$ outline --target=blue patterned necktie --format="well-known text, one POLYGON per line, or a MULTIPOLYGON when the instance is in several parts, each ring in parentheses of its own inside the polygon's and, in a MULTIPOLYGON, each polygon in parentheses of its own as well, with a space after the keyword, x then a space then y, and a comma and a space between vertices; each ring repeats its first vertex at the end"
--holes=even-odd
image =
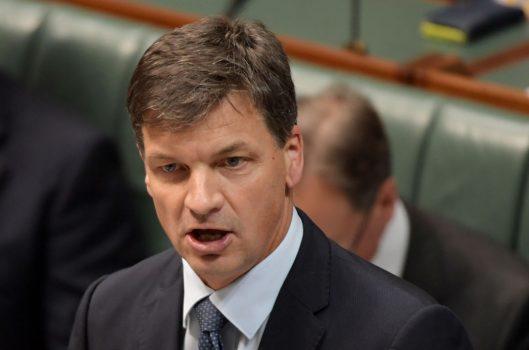
POLYGON ((199 350, 222 350, 223 348, 220 331, 226 322, 226 318, 222 314, 212 303, 208 296, 197 303, 194 308, 200 327, 201 332, 199 340, 199 350))

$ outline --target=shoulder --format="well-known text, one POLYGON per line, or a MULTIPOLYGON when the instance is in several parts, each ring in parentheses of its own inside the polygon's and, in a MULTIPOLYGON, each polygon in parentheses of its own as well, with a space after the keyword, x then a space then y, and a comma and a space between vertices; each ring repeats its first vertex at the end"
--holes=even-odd
POLYGON ((181 259, 172 248, 146 259, 128 268, 121 270, 95 281, 87 290, 84 297, 86 305, 86 309, 90 311, 89 327, 95 330, 103 327, 107 327, 117 320, 121 320, 121 324, 135 324, 135 320, 143 311, 144 306, 154 299, 158 291, 164 289, 181 280, 181 259))
MULTIPOLYGON (((318 314, 326 329, 326 343, 329 347, 342 348, 354 341, 364 348, 420 349, 421 347, 410 344, 414 337, 421 336, 425 344, 431 344, 434 334, 440 330, 445 333, 448 340, 461 343, 461 347, 457 346, 453 349, 466 349, 468 342, 466 334, 459 321, 449 309, 436 303, 428 294, 415 286, 377 267, 325 238, 320 230, 305 217, 304 222, 304 230, 311 239, 318 242, 319 249, 325 249, 326 243, 329 253, 328 274, 329 278, 328 295, 328 304, 318 314), (373 332, 377 332, 378 337, 372 337, 373 332)), ((441 344, 446 345, 444 339, 441 344)))
POLYGON ((329 264, 332 293, 344 293, 344 295, 355 296, 370 299, 374 302, 379 303, 389 302, 394 303, 400 299, 404 300, 412 306, 418 307, 434 303, 434 300, 427 294, 418 288, 407 282, 389 273, 356 255, 344 249, 334 242, 325 237, 323 233, 305 214, 301 213, 304 225, 304 230, 308 235, 312 236, 311 240, 317 243, 312 245, 313 247, 317 246, 321 247, 328 246, 330 259, 329 264))
MULTIPOLYGON (((410 249, 419 250, 425 250, 434 245, 437 252, 437 257, 444 266, 444 272, 452 277, 452 281, 456 281, 458 277, 462 280, 472 279, 476 283, 486 285, 488 289, 500 289, 506 292, 512 292, 518 290, 529 296, 529 265, 520 258, 484 234, 445 219, 424 212, 412 207, 408 210, 410 218, 411 234, 410 249), (507 284, 511 288, 502 288, 507 284)), ((410 251, 414 254, 424 256, 427 251, 410 251)))
POLYGON ((176 282, 180 276, 181 268, 181 257, 171 248, 165 251, 148 258, 130 267, 113 273, 95 282, 91 289, 93 289, 91 298, 93 306, 102 307, 109 305, 127 304, 133 301, 140 302, 150 296, 156 288, 163 288, 176 282))
MULTIPOLYGON (((87 342, 91 343, 91 347, 101 349, 113 349, 117 346, 132 348, 137 346, 138 334, 146 321, 146 316, 161 293, 181 282, 181 258, 172 250, 168 250, 140 262, 133 266, 103 277, 92 283, 86 291, 80 303, 70 338, 70 348, 84 349, 87 342), (124 334, 131 335, 123 338, 115 337, 124 334)), ((174 293, 170 293, 171 300, 177 301, 179 296, 174 293)))
MULTIPOLYGON (((349 254, 333 244, 333 253, 335 264, 334 275, 332 281, 331 302, 329 309, 334 311, 328 315, 333 324, 338 316, 348 314, 341 326, 342 329, 354 329, 364 337, 368 338, 375 332, 380 335, 376 339, 361 339, 367 348, 402 349, 425 349, 429 348, 444 349, 471 349, 468 336, 459 319, 446 307, 438 304, 430 295, 413 285, 387 272, 356 256, 349 254)), ((336 333, 336 338, 349 336, 336 333)), ((330 334, 334 332, 332 325, 328 330, 330 334)))
POLYGON ((333 259, 332 282, 337 297, 343 297, 356 298, 363 301, 376 315, 377 312, 384 313, 389 316, 392 313, 400 315, 410 315, 420 308, 430 305, 435 304, 435 300, 422 290, 411 284, 381 269, 367 261, 343 249, 333 242, 331 242, 331 255, 333 259))
POLYGON ((451 308, 463 321, 477 346, 481 344, 518 344, 523 337, 527 341, 526 323, 529 318, 529 269, 527 264, 521 259, 483 234, 444 219, 426 213, 411 207, 409 213, 412 230, 405 277, 430 293, 441 303, 451 308), (482 319, 488 319, 489 323, 483 323, 482 319))
POLYGON ((469 350, 473 348, 468 337, 468 335, 458 319, 449 309, 444 306, 434 304, 418 309, 395 333, 392 338, 391 344, 388 348, 392 350, 429 349, 434 349, 469 350))

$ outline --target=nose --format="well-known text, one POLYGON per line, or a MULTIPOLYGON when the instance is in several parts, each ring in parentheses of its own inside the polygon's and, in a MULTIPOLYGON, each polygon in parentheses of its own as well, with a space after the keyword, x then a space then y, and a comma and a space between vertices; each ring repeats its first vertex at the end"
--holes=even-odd
POLYGON ((223 196, 213 174, 212 174, 207 170, 198 170, 191 173, 188 182, 188 191, 187 191, 184 204, 194 217, 202 221, 206 219, 210 215, 220 210, 223 203, 223 196))

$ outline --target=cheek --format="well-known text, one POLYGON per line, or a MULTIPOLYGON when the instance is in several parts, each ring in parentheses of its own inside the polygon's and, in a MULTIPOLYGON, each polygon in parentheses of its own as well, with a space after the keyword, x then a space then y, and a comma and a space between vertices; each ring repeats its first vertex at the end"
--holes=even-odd
POLYGON ((279 208, 278 199, 281 194, 278 185, 257 180, 259 181, 245 181, 244 183, 232 184, 225 187, 224 194, 229 207, 223 212, 226 214, 230 211, 232 211, 241 225, 241 229, 249 234, 258 236, 253 240, 260 240, 267 226, 270 226, 275 218, 276 222, 279 208))
POLYGON ((256 208, 273 207, 277 206, 284 201, 285 193, 285 182, 284 169, 276 158, 270 164, 260 164, 247 176, 235 179, 224 179, 221 185, 225 197, 234 209, 238 211, 248 211, 262 214, 267 212, 256 208))
POLYGON ((183 202, 179 193, 178 189, 173 188, 165 184, 156 183, 151 181, 150 190, 157 216, 163 228, 170 237, 172 232, 173 234, 177 227, 178 222, 180 222, 180 215, 183 202))
POLYGON ((245 245, 254 247, 252 251, 264 249, 268 246, 267 241, 274 238, 273 233, 277 230, 278 220, 281 216, 284 209, 285 201, 285 189, 284 178, 282 181, 277 172, 266 169, 259 169, 259 171, 241 181, 230 183, 225 185, 224 194, 230 208, 235 214, 240 225, 241 230, 244 234, 243 240, 245 245))

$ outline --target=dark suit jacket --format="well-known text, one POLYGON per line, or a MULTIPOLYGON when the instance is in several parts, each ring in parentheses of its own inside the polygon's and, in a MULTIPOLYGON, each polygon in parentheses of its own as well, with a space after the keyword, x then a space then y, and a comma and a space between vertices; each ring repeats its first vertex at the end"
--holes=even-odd
POLYGON ((120 174, 115 149, 105 137, 85 125, 74 121, 74 117, 21 91, 12 81, 0 75, 0 349, 66 349, 78 303, 89 284, 102 275, 130 265, 144 257, 142 244, 131 221, 131 216, 126 206, 128 202, 120 174))
POLYGON ((410 221, 410 244, 403 277, 432 295, 438 302, 449 307, 459 317, 466 328, 475 348, 481 350, 503 350, 529 349, 529 271, 527 266, 487 238, 443 220, 432 217, 407 205, 410 221))
MULTIPOLYGON (((358 349, 362 350, 379 349, 471 349, 466 333, 455 316, 448 309, 433 302, 431 298, 410 284, 387 273, 330 242, 308 217, 301 213, 304 231, 302 242, 296 259, 280 291, 270 316, 260 344, 260 349, 358 349)), ((95 349, 99 350, 114 349, 173 350, 182 348, 182 305, 183 283, 181 259, 174 251, 169 250, 132 267, 98 280, 86 292, 77 314, 69 350, 95 349)))

